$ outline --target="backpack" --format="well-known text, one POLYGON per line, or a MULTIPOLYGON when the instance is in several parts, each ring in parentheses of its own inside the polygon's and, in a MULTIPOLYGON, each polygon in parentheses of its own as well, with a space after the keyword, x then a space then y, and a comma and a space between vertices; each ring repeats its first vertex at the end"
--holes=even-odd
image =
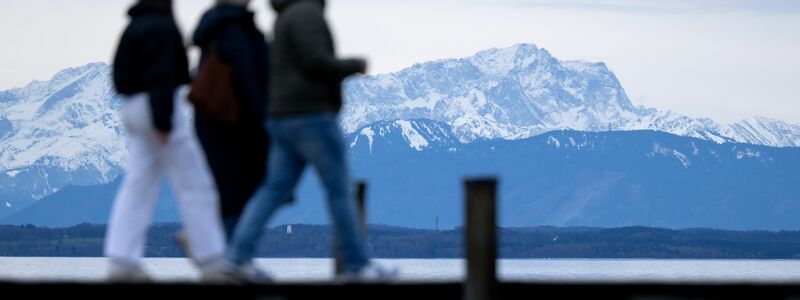
POLYGON ((239 102, 235 94, 233 86, 233 77, 232 66, 221 59, 219 52, 215 46, 209 46, 209 53, 200 67, 198 73, 191 84, 191 89, 188 95, 188 99, 194 106, 196 114, 206 119, 225 125, 231 125, 238 119, 239 111, 239 102))

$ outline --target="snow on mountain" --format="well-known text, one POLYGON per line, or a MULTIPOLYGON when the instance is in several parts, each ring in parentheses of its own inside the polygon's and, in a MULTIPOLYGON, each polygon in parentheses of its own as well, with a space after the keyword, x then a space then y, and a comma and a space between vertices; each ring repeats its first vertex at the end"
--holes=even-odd
POLYGON ((397 120, 395 121, 381 121, 362 128, 357 132, 350 134, 348 138, 351 148, 366 147, 371 154, 378 143, 391 145, 398 144, 400 149, 412 149, 418 151, 433 148, 441 148, 460 144, 460 142, 452 131, 451 127, 444 123, 428 120, 397 120))
POLYGON ((626 131, 633 130, 652 130, 670 133, 678 135, 710 140, 719 143, 732 142, 736 140, 724 134, 725 127, 714 122, 713 120, 706 118, 695 119, 669 111, 656 111, 654 110, 649 113, 618 128, 618 130, 626 131))
MULTIPOLYGON (((430 138, 447 124, 417 119, 407 122, 384 122, 366 127, 349 137, 358 141, 349 151, 353 178, 369 181, 369 214, 372 223, 432 229, 437 219, 441 227, 463 226, 463 184, 460 177, 492 173, 503 181, 498 190, 500 225, 506 227, 522 227, 543 225, 616 227, 625 226, 650 226, 672 228, 718 228, 786 230, 800 227, 800 202, 795 200, 800 191, 795 170, 800 169, 800 148, 779 148, 733 143, 718 144, 710 141, 651 131, 601 132, 556 131, 526 139, 481 141, 461 145, 453 136, 458 151, 451 151, 446 141, 430 145, 420 152, 408 144, 418 137, 430 138)), ((107 218, 119 180, 108 184, 86 187, 67 187, 5 218, 0 217, 0 224, 34 224, 40 226, 67 226, 84 222, 103 223, 107 218)), ((308 173, 301 181, 296 196, 300 201, 280 214, 274 224, 324 224, 329 222, 317 176, 308 173)), ((164 221, 180 221, 174 201, 159 201, 153 219, 164 221)), ((162 200, 170 193, 161 189, 162 200)))
MULTIPOLYGON (((352 148, 363 147, 370 153, 385 142, 400 143, 403 149, 418 151, 437 148, 456 149, 465 143, 490 139, 520 140, 554 130, 601 131, 653 130, 708 140, 718 143, 734 142, 783 147, 800 147, 800 126, 758 116, 726 126, 709 119, 695 119, 674 112, 634 106, 619 81, 605 64, 576 61, 560 61, 545 50, 530 44, 521 44, 509 48, 484 50, 468 58, 447 59, 417 64, 398 72, 352 79, 345 86, 346 105, 343 112, 342 123, 352 148)), ((100 62, 62 71, 46 81, 34 81, 24 87, 0 92, 0 204, 0 216, 21 208, 68 185, 88 185, 108 183, 120 175, 127 153, 118 111, 122 101, 112 88, 109 66, 100 62)))
POLYGON ((763 118, 756 118, 729 125, 721 125, 709 119, 695 119, 669 111, 662 111, 634 106, 628 98, 618 79, 605 64, 576 61, 559 61, 547 51, 530 44, 521 44, 508 48, 484 50, 469 58, 447 59, 418 64, 395 73, 377 75, 349 81, 345 89, 348 102, 342 122, 346 131, 352 133, 367 125, 380 121, 426 119, 447 123, 452 127, 459 140, 466 143, 486 139, 519 139, 534 136, 548 131, 566 129, 585 131, 609 131, 654 130, 719 142, 738 142, 774 146, 800 147, 800 126, 763 118))
POLYGON ((483 51, 469 58, 441 60, 416 65, 396 73, 373 76, 348 83, 346 90, 348 102, 343 123, 346 130, 351 131, 379 120, 396 119, 429 119, 448 123, 453 126, 463 143, 479 139, 506 138, 524 138, 552 130, 566 128, 597 131, 612 130, 644 116, 646 111, 633 106, 615 76, 602 63, 560 62, 548 52, 533 45, 525 44, 503 49, 494 49, 483 51))
MULTIPOLYGON (((463 176, 490 174, 501 179, 500 223, 504 226, 531 226, 543 224, 561 226, 626 226, 637 225, 679 228, 696 227, 756 229, 795 228, 800 205, 795 200, 800 188, 792 170, 800 166, 800 148, 778 148, 736 143, 722 143, 653 131, 587 132, 565 130, 552 132, 525 139, 480 141, 456 145, 457 151, 438 148, 416 151, 407 147, 402 152, 396 147, 386 147, 388 142, 374 137, 372 154, 361 144, 351 149, 353 177, 369 179, 370 188, 379 191, 370 195, 370 218, 384 224, 403 226, 429 227, 437 217, 442 225, 457 226, 463 223, 462 204, 463 187, 459 178, 463 176)), ((325 222, 325 211, 319 211, 314 219, 308 219, 310 208, 286 211, 296 219, 284 218, 281 223, 312 223, 325 222)), ((402 137, 396 135, 389 140, 402 144, 402 137)), ((304 199, 313 198, 303 194, 302 188, 299 197, 304 199)))
POLYGON ((27 168, 41 161, 42 157, 54 157, 47 164, 61 167, 69 171, 77 168, 83 163, 75 160, 80 159, 93 165, 106 176, 113 167, 108 163, 117 164, 123 157, 118 153, 125 148, 121 136, 120 121, 116 109, 119 103, 111 86, 108 66, 101 64, 91 64, 83 67, 65 70, 59 73, 49 82, 34 82, 15 93, 19 97, 17 101, 3 103, 5 107, 0 112, 0 116, 12 129, 8 130, 0 145, 0 171, 4 171, 27 168))
POLYGON ((757 116, 737 122, 728 126, 725 130, 726 135, 738 142, 780 147, 787 146, 800 147, 800 124, 789 124, 783 121, 757 116))
MULTIPOLYGON (((102 63, 95 63, 62 71, 47 81, 35 81, 24 87, 0 92, 0 197, 22 199, 26 195, 33 200, 49 195, 67 184, 96 184, 109 182, 121 173, 121 165, 127 155, 118 110, 120 101, 113 89, 110 80, 110 67, 102 63)), ((5 208, 10 208, 16 203, 10 202, 5 208)))

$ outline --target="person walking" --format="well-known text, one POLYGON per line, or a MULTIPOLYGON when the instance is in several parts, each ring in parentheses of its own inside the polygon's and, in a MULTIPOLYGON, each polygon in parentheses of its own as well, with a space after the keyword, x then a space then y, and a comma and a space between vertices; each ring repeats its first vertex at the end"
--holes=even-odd
POLYGON ((338 123, 338 114, 342 105, 341 84, 346 77, 359 73, 366 73, 367 63, 362 59, 336 59, 333 40, 323 14, 325 4, 324 0, 272 0, 271 5, 278 14, 273 41, 271 98, 268 107, 271 148, 267 167, 269 175, 246 206, 226 254, 229 262, 236 266, 239 275, 248 279, 260 280, 269 275, 252 265, 257 241, 261 235, 264 227, 278 208, 287 203, 287 196, 292 193, 307 164, 315 167, 327 193, 327 200, 344 266, 343 279, 390 278, 394 272, 370 262, 358 229, 355 202, 352 197, 344 137, 338 123))
POLYGON ((124 96, 121 115, 128 141, 129 156, 123 182, 114 201, 106 234, 104 253, 110 258, 109 279, 113 281, 138 282, 151 280, 140 263, 144 253, 147 230, 155 207, 161 176, 166 175, 176 194, 182 219, 195 260, 198 264, 203 280, 224 280, 223 266, 227 266, 223 257, 225 245, 216 190, 202 152, 184 115, 186 102, 180 87, 189 82, 188 61, 181 36, 173 17, 171 0, 140 0, 128 11, 131 21, 122 36, 114 59, 113 79, 117 92, 124 96))
POLYGON ((193 36, 193 43, 202 49, 201 67, 212 51, 231 67, 233 80, 232 87, 239 107, 237 120, 230 124, 221 123, 210 116, 196 113, 195 124, 197 134, 205 153, 219 192, 222 217, 226 234, 229 238, 244 207, 264 178, 268 147, 268 136, 264 124, 268 94, 269 46, 254 22, 254 13, 247 9, 250 0, 218 0, 215 5, 204 14, 193 36))

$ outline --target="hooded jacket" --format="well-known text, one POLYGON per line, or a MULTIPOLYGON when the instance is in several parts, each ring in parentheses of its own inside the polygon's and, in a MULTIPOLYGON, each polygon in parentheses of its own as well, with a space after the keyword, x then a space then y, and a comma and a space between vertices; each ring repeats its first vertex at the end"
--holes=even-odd
POLYGON ((256 27, 253 20, 254 15, 243 6, 226 4, 218 4, 204 14, 193 36, 193 43, 202 48, 201 66, 211 48, 215 48, 221 59, 232 67, 233 88, 240 107, 239 118, 232 126, 222 125, 198 115, 195 120, 196 132, 215 180, 220 199, 221 211, 229 236, 231 227, 239 217, 247 202, 263 181, 266 172, 265 167, 268 156, 268 137, 263 124, 268 98, 269 48, 264 36, 256 27))
POLYGON ((155 129, 166 134, 172 130, 172 121, 174 94, 178 86, 189 83, 188 60, 180 32, 175 24, 170 5, 163 2, 148 0, 144 0, 133 6, 128 13, 131 18, 131 22, 123 33, 114 59, 113 78, 117 92, 124 95, 131 95, 144 92, 148 94, 155 129))
POLYGON ((334 43, 328 26, 323 15, 325 4, 324 0, 272 0, 271 4, 278 14, 274 29, 275 35, 273 43, 271 96, 268 110, 271 115, 292 115, 319 112, 338 112, 342 105, 341 84, 343 79, 363 70, 362 62, 355 60, 342 60, 335 57, 334 43))
POLYGON ((201 65, 211 47, 216 48, 222 60, 231 65, 233 74, 233 87, 241 108, 240 113, 240 122, 253 123, 257 126, 262 126, 268 98, 269 68, 269 47, 264 36, 254 24, 254 14, 242 6, 226 4, 221 4, 214 7, 204 14, 193 37, 193 43, 203 49, 201 65))

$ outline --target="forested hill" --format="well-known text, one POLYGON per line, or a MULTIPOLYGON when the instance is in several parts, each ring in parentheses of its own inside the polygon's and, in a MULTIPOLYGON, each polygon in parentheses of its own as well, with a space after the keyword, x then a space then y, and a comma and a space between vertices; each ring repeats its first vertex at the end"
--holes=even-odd
MULTIPOLYGON (((681 258, 714 259, 791 259, 800 258, 800 231, 728 231, 704 229, 692 229, 676 230, 641 227, 629 227, 612 229, 536 227, 532 228, 500 228, 500 255, 505 258, 652 258, 675 259, 681 258)), ((28 225, 20 226, 0 226, 0 256, 45 256, 90 257, 102 256, 102 247, 105 225, 82 224, 67 228, 45 228, 28 225)), ((463 255, 461 246, 463 238, 461 230, 424 230, 374 225, 369 227, 369 250, 378 258, 457 258, 463 255)), ((331 250, 331 230, 329 226, 313 225, 292 225, 292 234, 287 234, 287 226, 271 228, 261 243, 260 257, 329 257, 331 250)), ((179 257, 183 255, 174 240, 174 234, 180 228, 178 224, 157 224, 151 228, 146 251, 148 257, 179 257)))

